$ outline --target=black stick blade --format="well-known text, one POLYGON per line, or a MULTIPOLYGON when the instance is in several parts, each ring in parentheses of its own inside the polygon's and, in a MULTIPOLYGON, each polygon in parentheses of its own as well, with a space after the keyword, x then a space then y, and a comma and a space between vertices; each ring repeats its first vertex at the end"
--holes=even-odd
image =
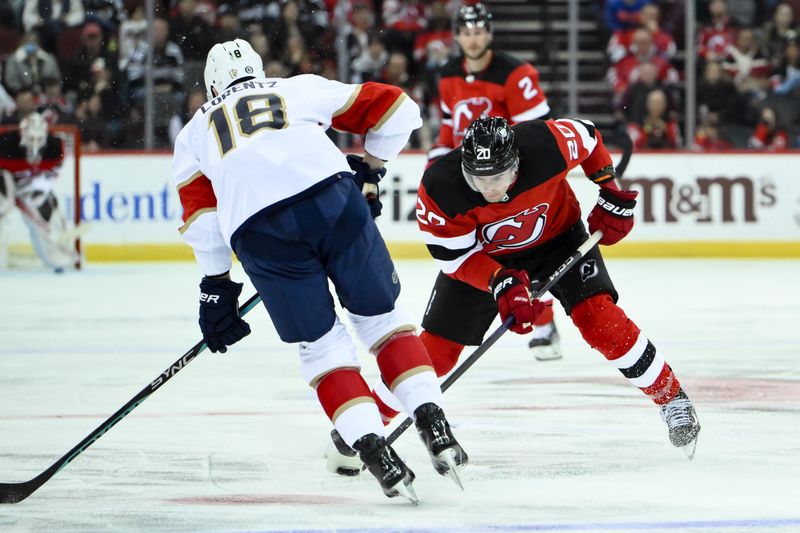
POLYGON ((25 499, 33 493, 38 487, 34 479, 30 481, 21 483, 0 483, 0 504, 15 504, 25 499))

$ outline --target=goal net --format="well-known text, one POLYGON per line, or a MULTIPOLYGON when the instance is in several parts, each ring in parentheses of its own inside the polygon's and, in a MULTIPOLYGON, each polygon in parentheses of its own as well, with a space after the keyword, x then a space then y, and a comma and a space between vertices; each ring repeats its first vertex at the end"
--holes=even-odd
MULTIPOLYGON (((80 269, 83 261, 81 251, 81 203, 80 198, 81 146, 79 129, 72 125, 54 125, 49 127, 49 133, 58 137, 63 141, 65 157, 58 176, 53 183, 53 191, 56 195, 61 212, 66 221, 67 230, 64 236, 69 242, 68 247, 74 246, 77 259, 73 267, 80 269)), ((0 222, 0 269, 37 268, 41 263, 34 251, 29 230, 19 208, 15 207, 0 222)), ((15 126, 1 126, 0 134, 19 129, 15 126)))

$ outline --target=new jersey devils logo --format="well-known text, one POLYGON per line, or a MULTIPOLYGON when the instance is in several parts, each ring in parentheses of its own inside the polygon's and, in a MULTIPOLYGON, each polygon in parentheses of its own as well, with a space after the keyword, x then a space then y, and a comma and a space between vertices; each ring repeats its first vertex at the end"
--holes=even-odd
POLYGON ((454 106, 452 112, 454 133, 456 137, 463 137, 468 126, 475 120, 482 116, 488 116, 492 109, 492 103, 490 99, 484 96, 480 96, 459 101, 454 106))
POLYGON ((482 235, 485 250, 490 253, 506 250, 520 249, 529 246, 540 238, 546 225, 546 214, 549 204, 541 204, 500 221, 482 227, 482 235))

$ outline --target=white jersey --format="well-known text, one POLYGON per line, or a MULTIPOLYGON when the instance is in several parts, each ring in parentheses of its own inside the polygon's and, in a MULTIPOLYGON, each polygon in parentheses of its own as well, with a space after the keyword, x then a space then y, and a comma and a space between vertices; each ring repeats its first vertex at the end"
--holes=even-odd
POLYGON ((208 275, 224 272, 231 267, 230 240, 235 231, 252 216, 276 204, 284 205, 300 198, 318 183, 350 169, 345 157, 324 132, 329 126, 352 133, 366 134, 365 150, 374 156, 386 160, 394 158, 405 145, 411 132, 422 124, 418 106, 398 88, 380 84, 348 85, 311 75, 303 75, 285 79, 254 79, 236 84, 202 106, 176 138, 173 165, 173 176, 184 208, 182 234, 193 249, 203 272, 208 275))

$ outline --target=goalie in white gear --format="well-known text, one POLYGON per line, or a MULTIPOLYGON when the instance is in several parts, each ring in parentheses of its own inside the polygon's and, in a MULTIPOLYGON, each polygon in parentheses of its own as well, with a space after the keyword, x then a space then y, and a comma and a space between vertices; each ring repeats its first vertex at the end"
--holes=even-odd
POLYGON ((376 186, 385 161, 396 156, 421 122, 417 105, 396 87, 375 83, 348 85, 311 75, 265 79, 261 59, 245 41, 239 39, 212 46, 204 69, 208 99, 177 136, 172 171, 183 208, 182 236, 192 247, 204 276, 200 284, 200 327, 209 350, 222 352, 251 332, 248 324, 239 317, 237 305, 243 285, 230 280, 231 255, 234 251, 263 302, 283 342, 298 343, 303 377, 315 390, 322 407, 347 446, 356 450, 387 496, 403 495, 416 502, 412 484, 414 474, 386 443, 379 411, 361 374, 352 338, 337 316, 328 286, 330 280, 359 340, 375 355, 383 378, 407 410, 415 415, 417 428, 439 474, 457 478, 456 469, 466 464, 467 456, 455 440, 442 410, 442 395, 428 355, 406 313, 395 304, 401 287, 393 264, 362 193, 366 181, 376 186), (365 136, 365 155, 353 168, 324 132, 329 127, 365 136))
MULTIPOLYGON (((0 171, 2 175, 0 182, 0 241, 7 237, 2 236, 8 217, 15 207, 19 210, 29 231, 33 249, 44 265, 58 273, 78 262, 74 236, 70 232, 53 190, 53 183, 58 177, 64 158, 64 149, 62 140, 48 133, 48 124, 41 114, 33 111, 21 120, 18 130, 13 130, 0 134, 0 171)), ((0 242, 0 255, 6 251, 6 247, 0 242)), ((0 261, 5 262, 5 258, 0 256, 0 261)))

